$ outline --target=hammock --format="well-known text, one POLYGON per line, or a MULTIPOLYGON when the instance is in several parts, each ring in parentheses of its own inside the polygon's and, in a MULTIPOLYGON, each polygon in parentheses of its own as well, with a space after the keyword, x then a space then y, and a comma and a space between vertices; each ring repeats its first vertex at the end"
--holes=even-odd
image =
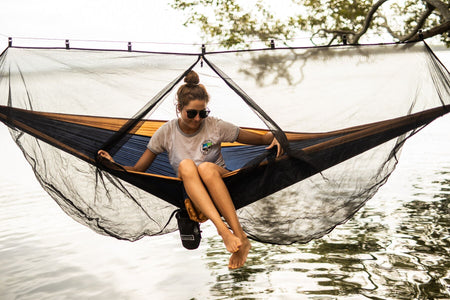
POLYGON ((182 183, 175 175, 165 154, 160 155, 145 173, 127 171, 116 165, 96 162, 96 154, 99 149, 107 149, 120 165, 134 165, 154 133, 165 122, 175 117, 174 94, 184 75, 195 68, 211 96, 210 107, 213 115, 264 135, 270 129, 289 153, 278 159, 264 147, 231 143, 223 144, 223 154, 228 168, 233 171, 224 177, 244 229, 254 240, 283 244, 308 241, 322 236, 352 216, 385 182, 394 169, 404 141, 424 126, 450 110, 449 74, 424 42, 417 43, 314 48, 286 48, 200 53, 164 53, 71 49, 8 47, 0 58, 0 120, 7 125, 43 187, 70 217, 100 233, 132 241, 147 235, 163 234, 176 230, 176 220, 168 221, 175 208, 184 206, 182 183))

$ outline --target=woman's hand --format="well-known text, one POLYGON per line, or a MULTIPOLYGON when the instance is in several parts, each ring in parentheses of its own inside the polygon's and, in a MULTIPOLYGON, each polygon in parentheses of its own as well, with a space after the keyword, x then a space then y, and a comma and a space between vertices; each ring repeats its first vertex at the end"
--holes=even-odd
POLYGON ((279 142, 273 135, 272 133, 267 133, 271 135, 272 135, 272 141, 268 147, 266 147, 267 150, 271 149, 276 146, 277 148, 277 156, 275 157, 280 157, 283 153, 284 155, 284 151, 279 142))
POLYGON ((277 157, 281 156, 284 152, 284 151, 279 142, 274 136, 271 132, 269 132, 263 135, 252 132, 244 129, 240 129, 239 134, 237 140, 237 142, 245 144, 254 145, 270 145, 265 149, 270 149, 274 147, 275 145, 277 148, 277 157))
POLYGON ((114 160, 107 151, 103 150, 99 150, 98 153, 98 157, 102 159, 106 159, 112 162, 114 162, 114 160))

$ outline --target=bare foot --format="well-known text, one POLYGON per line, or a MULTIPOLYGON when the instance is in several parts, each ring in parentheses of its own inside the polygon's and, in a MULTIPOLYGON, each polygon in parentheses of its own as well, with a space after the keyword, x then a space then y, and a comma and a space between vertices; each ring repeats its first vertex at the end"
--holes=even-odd
POLYGON ((242 242, 242 245, 237 252, 233 253, 230 258, 229 263, 229 269, 236 269, 242 267, 245 263, 247 259, 248 254, 251 248, 251 245, 248 239, 245 237, 242 242))
POLYGON ((228 252, 229 251, 231 253, 236 253, 240 248, 242 244, 242 242, 239 238, 229 231, 227 231, 229 232, 223 235, 222 234, 222 238, 228 252))

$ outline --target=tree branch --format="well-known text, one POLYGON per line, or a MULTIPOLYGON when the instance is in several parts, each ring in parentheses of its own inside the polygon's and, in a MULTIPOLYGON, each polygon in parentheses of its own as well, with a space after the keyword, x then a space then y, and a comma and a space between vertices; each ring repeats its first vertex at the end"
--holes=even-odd
POLYGON ((328 45, 329 47, 335 39, 339 36, 341 37, 345 35, 354 35, 355 33, 354 31, 344 30, 333 30, 321 28, 319 30, 312 34, 310 40, 313 44, 317 46, 314 42, 313 40, 315 36, 319 34, 321 32, 323 32, 327 34, 332 34, 332 38, 329 40, 328 45))
POLYGON ((424 0, 428 5, 433 7, 437 9, 441 14, 443 18, 444 22, 450 21, 450 8, 449 4, 439 0, 424 0))
POLYGON ((385 27, 392 36, 402 42, 409 41, 416 41, 427 38, 447 32, 450 30, 450 13, 449 6, 441 1, 437 0, 423 0, 428 4, 426 10, 422 13, 417 22, 417 25, 413 28, 409 34, 401 36, 392 31, 387 22, 386 18, 383 15, 384 22, 383 27, 385 27), (420 29, 422 29, 427 19, 432 13, 436 9, 441 13, 444 23, 434 27, 419 34, 420 29))
POLYGON ((353 36, 352 44, 357 44, 359 40, 367 31, 370 26, 370 24, 373 19, 374 14, 375 14, 379 7, 387 1, 389 0, 379 0, 378 2, 373 5, 366 16, 364 24, 362 29, 353 36))
POLYGON ((381 5, 388 1, 389 0, 378 0, 371 8, 367 14, 362 28, 361 30, 357 32, 349 30, 337 30, 321 29, 316 32, 313 36, 317 34, 322 31, 326 33, 333 34, 333 37, 328 44, 330 45, 336 38, 338 36, 343 37, 344 35, 351 36, 353 37, 349 40, 351 45, 352 44, 357 44, 359 40, 367 31, 370 26, 371 23, 376 12, 381 5))
POLYGON ((379 26, 386 29, 390 35, 396 39, 401 40, 401 36, 395 32, 391 29, 387 22, 387 18, 383 15, 380 15, 379 18, 383 19, 384 22, 381 24, 379 26))
POLYGON ((422 32, 422 36, 418 33, 416 34, 407 41, 417 41, 423 39, 424 39, 447 32, 450 32, 450 21, 448 21, 440 25, 434 27, 426 31, 422 32))
POLYGON ((408 35, 406 35, 398 39, 402 42, 407 41, 414 37, 414 36, 418 35, 419 30, 423 27, 425 23, 427 18, 430 16, 434 9, 435 8, 430 5, 427 5, 427 7, 426 11, 422 13, 422 14, 417 22, 417 24, 408 35))
MULTIPOLYGON (((379 25, 385 28, 392 36, 402 42, 409 41, 416 41, 422 38, 427 38, 447 32, 450 30, 450 6, 442 1, 440 0, 422 0, 427 3, 425 11, 418 18, 416 26, 413 27, 409 33, 402 36, 393 31, 388 24, 385 16, 379 16, 384 19, 384 24, 379 25), (440 25, 434 27, 424 32, 419 37, 419 32, 424 26, 427 20, 435 10, 438 10, 444 22, 440 25)), ((357 32, 349 30, 339 30, 321 29, 316 32, 313 36, 322 32, 330 34, 333 36, 329 43, 330 45, 338 36, 342 37, 346 34, 349 38, 349 44, 357 44, 362 36, 366 33, 370 26, 370 25, 374 18, 375 14, 381 5, 389 0, 378 0, 371 8, 367 14, 362 28, 357 32)))
POLYGON ((422 13, 417 21, 417 25, 412 29, 410 33, 402 36, 394 32, 387 23, 387 18, 384 16, 379 16, 385 21, 380 26, 384 27, 392 36, 402 42, 409 41, 417 41, 423 38, 424 39, 437 35, 450 31, 450 13, 449 6, 441 1, 437 0, 424 0, 427 4, 426 10, 422 13), (432 14, 435 9, 439 10, 445 22, 441 24, 419 34, 420 29, 422 29, 425 24, 428 17, 432 14), (449 19, 446 20, 447 16, 449 19))

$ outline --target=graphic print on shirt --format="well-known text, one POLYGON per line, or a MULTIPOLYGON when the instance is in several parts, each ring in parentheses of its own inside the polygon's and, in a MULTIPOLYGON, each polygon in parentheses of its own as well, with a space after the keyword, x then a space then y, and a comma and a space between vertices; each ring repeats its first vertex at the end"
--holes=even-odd
POLYGON ((206 141, 202 142, 201 147, 201 152, 203 155, 207 155, 211 149, 213 145, 213 142, 210 140, 204 140, 206 141))

